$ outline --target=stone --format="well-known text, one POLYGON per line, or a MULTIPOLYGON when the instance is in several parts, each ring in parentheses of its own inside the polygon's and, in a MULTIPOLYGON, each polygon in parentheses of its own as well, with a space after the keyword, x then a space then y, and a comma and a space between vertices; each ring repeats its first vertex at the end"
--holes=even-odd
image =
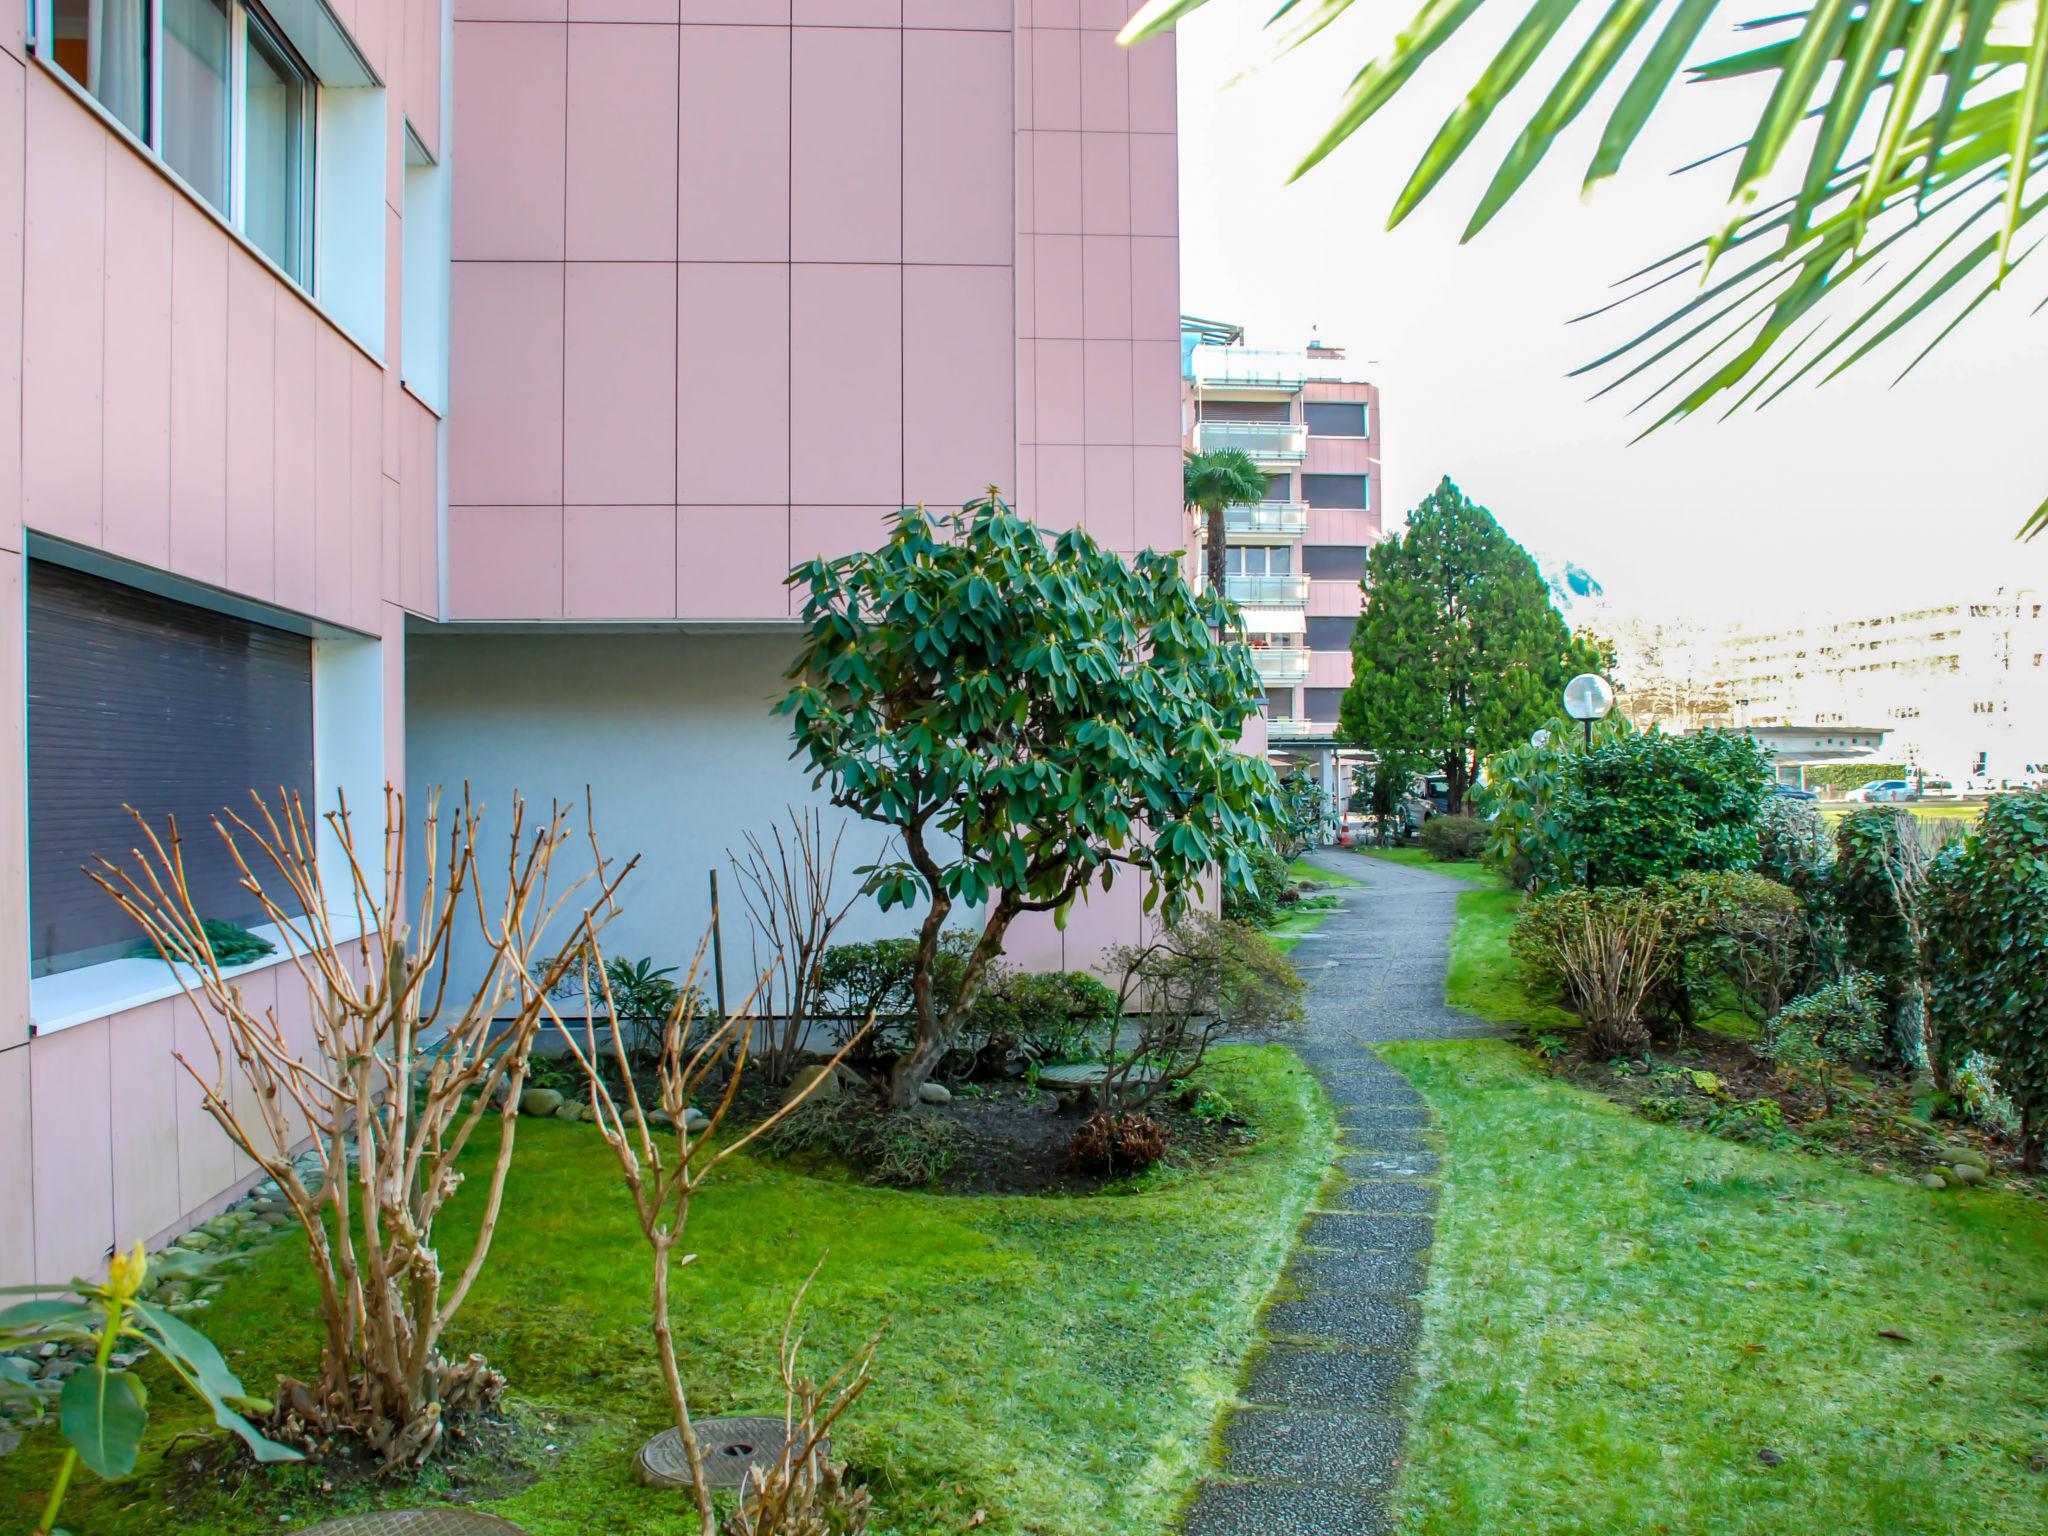
POLYGON ((659 1128, 667 1128, 673 1125, 672 1117, 664 1110, 654 1109, 649 1112, 647 1117, 650 1125, 659 1128))
POLYGON ((1985 1170, 1971 1163, 1956 1163, 1951 1170, 1956 1181, 1962 1185, 1976 1185, 1984 1183, 1987 1177, 1985 1170))
POLYGON ((811 1101, 831 1101, 839 1096, 841 1084, 836 1076, 827 1065, 815 1064, 798 1068, 784 1096, 785 1104, 802 1096, 811 1101))
POLYGON ((577 1101, 568 1101, 561 1104, 554 1112, 554 1117, 565 1121, 576 1122, 583 1120, 586 1113, 586 1106, 577 1101))
POLYGON ((520 1096, 519 1107, 522 1114, 543 1117, 554 1115, 564 1103, 564 1095, 553 1089, 535 1088, 526 1090, 520 1096))
POLYGON ((1949 1147, 1944 1150, 1944 1160, 1952 1166, 1972 1166, 1987 1174, 1991 1171, 1992 1165, 1988 1157, 1982 1152, 1976 1149, 1967 1147, 1949 1147))
POLYGON ((1948 1181, 1937 1173, 1929 1173, 1922 1176, 1918 1182, 1924 1188, 1931 1190, 1941 1190, 1948 1187, 1948 1181))
POLYGON ((1905 1174, 1892 1173, 1885 1176, 1889 1181, 1906 1188, 1919 1188, 1919 1181, 1913 1177, 1905 1174))
POLYGON ((174 1246, 197 1252, 206 1252, 218 1246, 218 1237, 202 1228, 184 1234, 174 1246))
POLYGON ((693 1134, 708 1128, 710 1123, 709 1117, 695 1106, 686 1106, 684 1117, 684 1128, 693 1134))
POLYGON ((944 1105, 952 1102, 953 1095, 944 1085, 928 1081, 920 1085, 918 1092, 919 1099, 926 1104, 935 1105, 944 1105))

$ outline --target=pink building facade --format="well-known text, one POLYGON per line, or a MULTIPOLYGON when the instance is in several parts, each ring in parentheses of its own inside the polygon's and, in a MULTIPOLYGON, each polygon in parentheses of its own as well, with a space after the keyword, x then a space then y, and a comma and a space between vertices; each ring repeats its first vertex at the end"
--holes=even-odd
MULTIPOLYGON (((18 0, 0 2, 0 486, 0 702, 18 728, 0 759, 0 1284, 93 1271, 112 1246, 164 1238, 221 1206, 255 1176, 207 1118, 171 1052, 206 1050, 198 1016, 79 893, 81 856, 118 846, 97 791, 180 812, 190 847, 207 838, 200 806, 238 798, 253 777, 373 807, 386 780, 412 791, 468 780, 485 803, 594 794, 609 848, 645 856, 616 935, 634 953, 687 959, 703 920, 705 875, 748 830, 813 797, 768 709, 796 640, 785 576, 793 561, 868 544, 903 503, 958 503, 993 482, 1047 527, 1085 526, 1119 552, 1182 544, 1174 70, 1171 40, 1118 50, 1119 0, 18 0)), ((1057 933, 1049 923, 1012 943, 1019 964, 1084 965, 1138 922, 1128 882, 1057 933)), ((251 964, 240 982, 303 1036, 305 1000, 282 954, 251 964)))
POLYGON ((1357 378, 1342 349, 1317 342, 1299 350, 1248 348, 1241 326, 1188 318, 1183 321, 1185 436, 1188 449, 1242 448, 1268 475, 1267 498, 1262 504, 1229 510, 1226 533, 1229 590, 1244 611, 1254 660, 1266 688, 1267 755, 1282 769, 1304 761, 1334 794, 1347 791, 1350 758, 1335 740, 1341 698, 1352 679, 1351 637, 1361 607, 1365 555, 1383 533, 1381 490, 1382 425, 1379 386, 1357 378))

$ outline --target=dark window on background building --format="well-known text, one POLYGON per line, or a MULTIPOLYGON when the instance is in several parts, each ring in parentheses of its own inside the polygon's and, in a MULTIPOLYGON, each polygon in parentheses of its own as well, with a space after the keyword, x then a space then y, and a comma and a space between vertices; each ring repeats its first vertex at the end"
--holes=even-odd
POLYGON ((1344 545, 1303 545, 1303 573, 1312 579, 1357 581, 1363 578, 1367 547, 1344 545))
POLYGON ((1366 437, 1366 406, 1362 403, 1309 403, 1304 406, 1309 434, 1313 436, 1348 437, 1366 437))
POLYGON ((131 803, 161 832, 169 815, 178 819, 188 880, 201 917, 254 925, 265 918, 244 890, 211 821, 225 807, 246 808, 253 788, 274 803, 279 787, 304 796, 311 814, 313 783, 312 641, 305 637, 34 559, 28 563, 28 765, 31 969, 39 975, 122 957, 141 940, 134 923, 80 870, 99 856, 120 860, 137 842, 137 828, 122 806, 131 803))
POLYGON ((1311 721, 1325 723, 1338 721, 1342 698, 1345 690, 1341 688, 1306 688, 1306 718, 1311 721))
POLYGON ((1269 719, 1291 719, 1293 703, 1293 692, 1290 688, 1283 690, 1268 690, 1265 696, 1265 712, 1269 719))
POLYGON ((1284 401, 1202 400, 1198 407, 1199 418, 1204 420, 1284 422, 1292 419, 1292 405, 1284 401))
POLYGON ((1356 623, 1355 619, 1348 617, 1320 617, 1312 616, 1307 619, 1307 645, 1309 649, 1323 651, 1341 651, 1350 649, 1356 623))
POLYGON ((1368 476, 1351 474, 1305 474, 1301 476, 1302 497, 1310 506, 1340 509, 1369 509, 1368 476))
POLYGON ((1291 472, 1268 475, 1265 499, 1272 501, 1291 501, 1293 497, 1292 483, 1293 479, 1291 472))

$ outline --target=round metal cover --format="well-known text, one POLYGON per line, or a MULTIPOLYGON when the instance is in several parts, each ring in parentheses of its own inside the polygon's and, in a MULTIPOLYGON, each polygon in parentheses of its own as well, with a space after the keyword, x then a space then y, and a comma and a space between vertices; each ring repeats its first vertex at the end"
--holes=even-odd
MULTIPOLYGON (((768 1468, 780 1455, 786 1443, 785 1422, 780 1417, 736 1416, 700 1420, 695 1423, 708 1487, 730 1489, 742 1488, 750 1467, 768 1468)), ((690 1470, 678 1430, 672 1427, 654 1436, 639 1452, 636 1470, 642 1481, 657 1487, 686 1488, 692 1486, 690 1470)), ((819 1447, 829 1455, 829 1441, 819 1447)))
POLYGON ((524 1536, 519 1527, 497 1517, 461 1508, 443 1507, 379 1511, 342 1518, 304 1529, 304 1536, 524 1536))

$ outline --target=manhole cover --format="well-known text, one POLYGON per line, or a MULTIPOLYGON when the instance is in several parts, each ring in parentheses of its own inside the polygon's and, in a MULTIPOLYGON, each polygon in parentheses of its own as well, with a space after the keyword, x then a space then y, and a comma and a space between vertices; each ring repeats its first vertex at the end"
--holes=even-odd
MULTIPOLYGON (((778 1417, 736 1416, 700 1420, 695 1425, 703 1460, 706 1483, 711 1488, 741 1488, 750 1467, 770 1467, 786 1445, 785 1422, 778 1417)), ((692 1485, 688 1462, 678 1431, 672 1427, 654 1436, 640 1451, 636 1469, 642 1481, 657 1487, 685 1488, 692 1485)), ((829 1455, 829 1440, 821 1443, 820 1450, 829 1455)))
POLYGON ((504 1520, 486 1514, 458 1508, 415 1508, 354 1515, 304 1529, 303 1536, 522 1536, 520 1528, 504 1520))

